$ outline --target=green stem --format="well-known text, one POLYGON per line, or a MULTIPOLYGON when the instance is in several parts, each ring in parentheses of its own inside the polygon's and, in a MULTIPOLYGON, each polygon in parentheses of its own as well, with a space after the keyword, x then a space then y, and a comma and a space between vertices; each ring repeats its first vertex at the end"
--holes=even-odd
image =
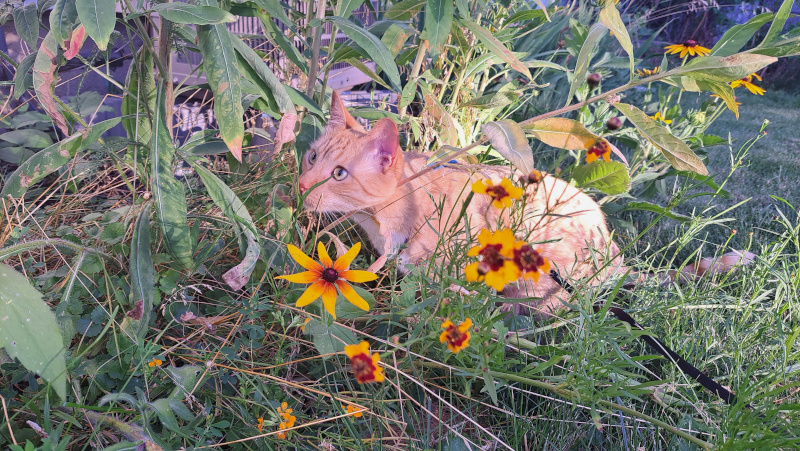
MULTIPOLYGON (((408 79, 407 83, 415 83, 421 69, 422 62, 424 61, 425 57, 429 44, 428 40, 423 40, 418 48, 417 53, 413 67, 408 79)), ((399 112, 400 119, 404 118, 407 109, 407 105, 404 105, 399 112)))
POLYGON ((61 239, 42 239, 26 241, 1 249, 0 250, 0 261, 29 250, 38 249, 47 246, 52 246, 72 249, 76 252, 85 252, 94 254, 118 263, 114 257, 108 254, 98 250, 74 243, 70 241, 61 239))
MULTIPOLYGON (((312 45, 312 59, 309 66, 309 73, 306 91, 307 96, 314 98, 313 97, 314 90, 316 83, 320 52, 322 31, 324 28, 324 24, 313 28, 314 34, 312 45)), ((325 16, 326 0, 322 0, 317 4, 316 18, 322 20, 325 16)), ((311 7, 312 3, 309 3, 309 10, 311 7)))

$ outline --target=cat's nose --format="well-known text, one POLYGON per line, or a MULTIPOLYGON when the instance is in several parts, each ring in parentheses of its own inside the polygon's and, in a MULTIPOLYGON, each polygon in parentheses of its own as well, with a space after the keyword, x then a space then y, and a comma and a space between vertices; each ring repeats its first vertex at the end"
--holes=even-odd
POLYGON ((300 194, 304 194, 308 189, 308 184, 307 186, 304 182, 300 181, 298 185, 299 190, 300 194))

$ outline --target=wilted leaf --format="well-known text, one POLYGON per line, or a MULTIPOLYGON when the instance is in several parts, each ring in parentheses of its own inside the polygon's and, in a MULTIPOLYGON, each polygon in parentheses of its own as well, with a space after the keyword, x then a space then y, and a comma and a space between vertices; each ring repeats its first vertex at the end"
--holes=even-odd
POLYGON ((453 0, 427 0, 427 5, 425 11, 424 33, 420 38, 428 40, 430 44, 429 51, 431 57, 435 58, 442 52, 450 34, 452 22, 453 22, 454 5, 453 0))
POLYGON ((182 24, 205 25, 217 24, 233 22, 237 19, 234 15, 215 6, 201 6, 178 2, 170 2, 168 3, 157 3, 152 5, 151 9, 170 21, 182 24))
POLYGON ((53 386, 57 394, 62 400, 66 400, 66 369, 62 335, 54 314, 43 300, 41 294, 28 282, 27 278, 8 265, 0 263, 0 345, 12 358, 16 358, 29 370, 36 373, 53 386))
POLYGON ((550 146, 567 150, 587 150, 599 137, 584 127, 580 122, 570 119, 556 117, 546 119, 532 123, 523 127, 526 132, 533 134, 535 138, 550 146))
POLYGON ((79 25, 70 35, 67 41, 64 42, 64 55, 67 60, 70 60, 76 56, 79 52, 82 46, 85 39, 85 29, 83 25, 79 25))
POLYGON ((426 91, 424 95, 425 108, 430 108, 431 114, 435 122, 440 126, 439 135, 440 143, 455 146, 458 142, 458 132, 454 120, 437 98, 427 91, 426 91))
POLYGON ((381 37, 381 41, 385 44, 395 59, 403 48, 404 44, 412 34, 416 33, 416 30, 406 25, 400 24, 391 24, 381 37))
POLYGON ((486 123, 481 128, 482 132, 490 140, 492 147, 507 159, 519 170, 526 175, 534 169, 534 162, 531 148, 523 130, 516 122, 507 119, 486 123))
POLYGON ((708 171, 700 159, 683 141, 669 133, 668 130, 639 109, 631 105, 617 102, 614 105, 639 131, 644 136, 657 147, 672 165, 674 167, 679 170, 685 170, 697 173, 703 175, 708 175, 708 171))
POLYGON ((293 112, 288 112, 283 115, 281 120, 274 139, 274 149, 276 152, 281 150, 282 146, 295 140, 295 135, 294 130, 297 120, 297 114, 293 112))
POLYGON ((116 24, 116 0, 76 0, 76 6, 79 19, 84 26, 88 35, 94 40, 100 50, 106 50, 108 42, 116 24))
POLYGON ((75 26, 79 23, 75 0, 56 0, 49 17, 50 27, 58 43, 66 50, 64 43, 69 40, 75 26))
POLYGON ((68 130, 66 120, 59 109, 55 99, 54 90, 57 79, 57 70, 60 65, 58 54, 60 49, 52 32, 48 32, 43 41, 36 56, 33 68, 33 75, 32 80, 38 99, 47 113, 64 135, 68 135, 68 130))
POLYGON ((487 48, 502 60, 511 66, 515 70, 525 76, 529 80, 533 79, 527 67, 488 30, 482 27, 476 23, 466 18, 461 18, 461 23, 471 30, 487 48))
POLYGON ((616 161, 608 162, 601 160, 596 160, 591 163, 577 167, 573 172, 573 177, 580 187, 590 187, 598 190, 610 195, 626 193, 630 188, 631 182, 627 168, 624 164, 616 161))

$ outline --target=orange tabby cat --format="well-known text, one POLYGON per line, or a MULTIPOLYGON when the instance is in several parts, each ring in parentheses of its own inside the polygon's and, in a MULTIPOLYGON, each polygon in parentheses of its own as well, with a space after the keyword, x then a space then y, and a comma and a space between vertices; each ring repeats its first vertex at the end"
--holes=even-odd
MULTIPOLYGON (((463 204, 475 181, 490 178, 496 185, 504 176, 516 181, 520 174, 512 172, 508 167, 453 165, 442 166, 404 184, 398 183, 423 169, 430 155, 401 151, 398 131, 393 121, 387 118, 379 120, 370 131, 365 130, 347 111, 339 96, 334 91, 331 106, 331 116, 323 135, 313 143, 303 158, 299 189, 302 194, 318 183, 325 181, 309 192, 304 204, 307 209, 318 212, 346 214, 363 228, 373 245, 382 255, 370 268, 374 273, 404 246, 397 257, 399 269, 403 271, 407 265, 444 254, 442 246, 467 245, 467 231, 473 238, 484 226, 494 230, 498 221, 508 225, 509 219, 492 206, 488 196, 476 194, 465 211, 470 230, 460 232, 460 243, 442 242, 442 233, 464 224, 463 220, 456 224, 463 204)), ((528 185, 522 225, 514 228, 518 237, 535 244, 564 280, 580 279, 595 275, 604 266, 610 268, 599 275, 606 277, 613 271, 623 274, 617 246, 612 242, 601 208, 591 197, 560 179, 546 175, 539 183, 528 185)), ((548 313, 561 307, 560 299, 568 299, 563 289, 549 276, 542 276, 537 284, 528 279, 505 287, 503 295, 510 298, 534 298, 527 306, 515 304, 518 308, 531 307, 537 312, 548 313)), ((602 278, 594 277, 592 283, 599 283, 602 278)))

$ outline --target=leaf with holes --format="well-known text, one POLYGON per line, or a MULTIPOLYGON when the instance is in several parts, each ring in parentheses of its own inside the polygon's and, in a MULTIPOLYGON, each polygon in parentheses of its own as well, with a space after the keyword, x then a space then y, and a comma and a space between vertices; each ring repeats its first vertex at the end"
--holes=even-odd
POLYGON ((657 147, 672 165, 676 169, 689 171, 708 176, 708 170, 698 156, 681 140, 673 135, 664 127, 637 108, 631 105, 623 103, 613 104, 653 145, 657 147))
POLYGON ((25 277, 10 266, 0 263, 0 345, 12 358, 16 358, 29 370, 36 373, 53 386, 57 394, 62 400, 66 400, 66 369, 62 334, 54 314, 43 300, 41 295, 29 282, 25 277))
POLYGON ((512 120, 504 119, 498 121, 490 122, 482 126, 481 130, 491 142, 492 147, 507 159, 519 170, 526 175, 534 169, 534 161, 532 151, 524 132, 521 126, 512 120))
POLYGON ((535 138, 550 146, 567 150, 584 150, 589 148, 599 137, 587 129, 579 122, 575 120, 557 117, 558 118, 550 118, 534 122, 523 127, 526 132, 533 134, 535 138))
POLYGON ((616 161, 608 162, 601 160, 596 160, 591 163, 577 167, 573 172, 572 176, 576 181, 579 187, 590 187, 598 190, 610 195, 626 193, 630 188, 631 180, 627 168, 624 164, 616 161))
POLYGON ((76 0, 76 6, 79 19, 85 28, 87 33, 95 42, 98 48, 103 51, 106 50, 107 45, 116 23, 116 0, 76 0))

